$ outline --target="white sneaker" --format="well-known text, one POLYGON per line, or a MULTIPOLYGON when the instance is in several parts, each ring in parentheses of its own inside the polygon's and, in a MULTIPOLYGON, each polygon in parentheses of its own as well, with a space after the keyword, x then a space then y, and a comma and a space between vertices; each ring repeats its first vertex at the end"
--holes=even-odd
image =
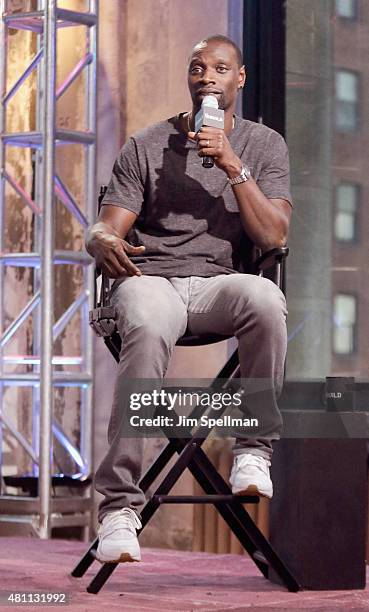
POLYGON ((136 513, 130 508, 127 507, 120 510, 111 512, 105 515, 98 530, 99 542, 96 552, 96 558, 100 561, 106 563, 113 563, 141 561, 140 548, 136 533, 136 528, 140 529, 142 525, 136 513))
POLYGON ((232 493, 238 495, 252 495, 263 496, 271 499, 273 495, 273 486, 270 476, 269 469, 271 462, 260 456, 249 453, 246 453, 235 456, 229 482, 232 486, 232 493))

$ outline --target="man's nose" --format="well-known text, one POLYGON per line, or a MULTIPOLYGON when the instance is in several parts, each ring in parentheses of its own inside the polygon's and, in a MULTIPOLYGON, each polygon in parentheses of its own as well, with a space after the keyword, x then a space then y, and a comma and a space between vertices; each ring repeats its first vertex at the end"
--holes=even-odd
POLYGON ((206 82, 213 82, 213 84, 216 80, 216 73, 213 69, 209 68, 208 68, 206 69, 205 69, 202 76, 202 80, 206 82))

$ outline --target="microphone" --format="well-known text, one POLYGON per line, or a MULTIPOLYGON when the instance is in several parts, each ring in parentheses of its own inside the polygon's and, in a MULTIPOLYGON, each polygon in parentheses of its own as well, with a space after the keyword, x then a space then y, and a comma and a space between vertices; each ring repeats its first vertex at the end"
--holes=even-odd
MULTIPOLYGON (((195 132, 197 133, 203 125, 208 126, 216 127, 224 129, 224 110, 218 108, 218 101, 216 97, 212 95, 208 95, 203 98, 201 109, 195 114, 195 132)), ((214 165, 214 161, 212 157, 206 156, 202 158, 202 165, 206 168, 212 168, 214 165)))

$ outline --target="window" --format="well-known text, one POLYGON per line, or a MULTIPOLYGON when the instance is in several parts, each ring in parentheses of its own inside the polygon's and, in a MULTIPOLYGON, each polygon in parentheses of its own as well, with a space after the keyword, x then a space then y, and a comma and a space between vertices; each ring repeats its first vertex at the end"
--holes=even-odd
POLYGON ((336 123, 336 128, 341 131, 353 132, 357 129, 358 125, 358 75, 351 71, 340 69, 336 71, 335 89, 336 103, 336 113, 335 117, 336 123))
POLYGON ((336 200, 334 226, 334 235, 337 240, 345 242, 354 242, 357 238, 357 217, 359 194, 359 186, 354 184, 346 183, 341 183, 336 188, 335 198, 336 200))
POLYGON ((355 349, 355 337, 357 318, 357 310, 356 297, 348 294, 336 294, 334 301, 334 316, 333 339, 333 350, 336 354, 347 355, 353 353, 355 349))
POLYGON ((357 0, 336 0, 336 14, 341 17, 351 19, 355 19, 357 16, 357 0))

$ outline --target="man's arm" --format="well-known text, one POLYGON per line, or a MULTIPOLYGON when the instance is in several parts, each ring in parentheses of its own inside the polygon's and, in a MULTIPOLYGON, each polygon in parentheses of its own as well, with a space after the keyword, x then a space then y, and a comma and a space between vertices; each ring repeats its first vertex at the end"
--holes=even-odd
MULTIPOLYGON (((236 198, 239 206, 241 220, 245 231, 255 245, 264 251, 285 245, 287 240, 289 226, 292 209, 288 201, 280 198, 267 198, 258 186, 254 179, 251 178, 245 182, 232 186, 236 198)), ((225 172, 230 179, 240 175, 243 163, 241 159, 237 157, 232 148, 224 131, 213 127, 203 126, 197 134, 190 132, 189 136, 198 140, 199 153, 201 157, 205 155, 213 157, 215 164, 225 172), (212 147, 206 147, 209 140, 212 147)))
POLYGON ((123 276, 127 276, 141 275, 139 268, 133 264, 128 255, 139 255, 145 250, 144 246, 135 247, 128 244, 124 239, 137 218, 136 214, 120 206, 110 205, 108 204, 101 207, 97 222, 90 228, 85 243, 87 251, 95 258, 96 264, 105 273, 111 278, 119 278, 123 276))
MULTIPOLYGON (((280 247, 285 245, 287 241, 290 220, 292 209, 290 204, 285 200, 278 198, 268 199, 262 192, 254 180, 251 178, 245 182, 231 186, 232 187, 239 206, 241 219, 245 231, 256 246, 265 251, 275 247, 280 247)), ((227 172, 227 177, 232 178, 238 176, 241 172, 242 166, 242 161, 239 170, 231 171, 227 172)))

